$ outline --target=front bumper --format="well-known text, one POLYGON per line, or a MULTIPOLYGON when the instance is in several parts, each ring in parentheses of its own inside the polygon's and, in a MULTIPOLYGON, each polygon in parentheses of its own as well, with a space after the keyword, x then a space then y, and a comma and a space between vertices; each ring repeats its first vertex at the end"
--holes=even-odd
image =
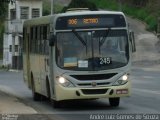
POLYGON ((57 101, 64 100, 81 99, 86 99, 103 98, 108 98, 121 97, 125 97, 130 96, 131 92, 130 90, 131 86, 130 79, 125 85, 117 86, 101 87, 86 88, 76 87, 70 88, 64 87, 59 84, 56 84, 55 87, 55 93, 56 97, 54 99, 57 101))

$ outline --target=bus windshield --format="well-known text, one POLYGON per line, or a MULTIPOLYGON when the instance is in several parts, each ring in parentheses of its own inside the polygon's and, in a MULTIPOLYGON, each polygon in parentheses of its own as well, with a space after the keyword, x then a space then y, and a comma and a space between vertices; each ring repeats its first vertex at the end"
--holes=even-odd
POLYGON ((56 61, 58 66, 63 69, 74 70, 83 70, 90 71, 105 70, 123 67, 128 63, 129 57, 129 48, 127 35, 127 31, 125 30, 95 30, 91 31, 82 31, 84 32, 77 31, 63 32, 59 32, 57 33, 56 52, 56 61))

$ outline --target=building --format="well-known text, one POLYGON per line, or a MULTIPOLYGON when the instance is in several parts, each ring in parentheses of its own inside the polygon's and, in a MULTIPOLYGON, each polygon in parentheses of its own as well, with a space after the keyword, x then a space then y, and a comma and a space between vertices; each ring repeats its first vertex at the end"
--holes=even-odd
POLYGON ((8 7, 8 17, 6 20, 5 25, 5 29, 3 47, 3 65, 5 66, 9 66, 10 68, 17 69, 21 69, 22 67, 22 42, 23 34, 22 36, 23 30, 23 23, 25 20, 33 18, 42 16, 42 0, 17 0, 13 3, 10 3, 8 7))

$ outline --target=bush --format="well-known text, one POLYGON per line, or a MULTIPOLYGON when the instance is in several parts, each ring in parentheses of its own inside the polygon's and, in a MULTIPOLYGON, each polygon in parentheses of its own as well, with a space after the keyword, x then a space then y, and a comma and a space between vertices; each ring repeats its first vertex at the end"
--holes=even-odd
MULTIPOLYGON (((50 15, 51 13, 51 5, 50 1, 43 1, 43 16, 50 15)), ((55 4, 54 7, 54 12, 56 13, 60 13, 63 8, 63 6, 59 4, 55 4)))
POLYGON ((64 12, 69 8, 88 8, 93 11, 98 10, 96 6, 93 2, 91 2, 88 0, 72 0, 70 4, 66 7, 63 8, 62 12, 64 12))
POLYGON ((103 9, 107 9, 118 10, 119 9, 118 6, 117 2, 114 0, 110 0, 106 1, 102 0, 89 0, 89 1, 94 3, 98 8, 103 9))
POLYGON ((157 21, 154 16, 150 15, 147 17, 146 17, 144 21, 148 24, 147 30, 152 31, 156 31, 157 27, 157 21))

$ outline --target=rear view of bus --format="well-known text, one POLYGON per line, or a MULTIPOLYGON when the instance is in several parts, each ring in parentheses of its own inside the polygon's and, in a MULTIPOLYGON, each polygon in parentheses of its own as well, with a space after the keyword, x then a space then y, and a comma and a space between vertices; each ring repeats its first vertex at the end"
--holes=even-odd
MULTIPOLYGON (((51 99, 54 103, 54 107, 59 107, 60 103, 66 100, 86 99, 109 98, 110 106, 119 106, 120 101, 120 97, 130 96, 130 78, 129 78, 131 66, 131 55, 134 50, 134 45, 133 34, 129 31, 125 16, 122 12, 100 11, 81 11, 79 12, 70 12, 58 14, 51 16, 43 18, 39 18, 35 20, 26 22, 25 27, 29 29, 36 25, 38 27, 44 24, 42 20, 46 21, 46 24, 50 27, 49 36, 50 36, 48 48, 49 48, 49 54, 45 55, 35 55, 34 59, 41 58, 36 62, 41 61, 40 63, 44 61, 48 61, 45 67, 45 73, 41 67, 44 64, 40 64, 39 64, 39 69, 33 70, 37 66, 33 67, 35 64, 32 59, 33 57, 28 50, 27 59, 30 59, 28 64, 28 69, 23 72, 28 71, 28 83, 32 89, 34 97, 37 99, 40 95, 44 95, 51 99), (39 24, 38 21, 42 21, 39 24)), ((27 49, 29 46, 26 46, 27 49)))

